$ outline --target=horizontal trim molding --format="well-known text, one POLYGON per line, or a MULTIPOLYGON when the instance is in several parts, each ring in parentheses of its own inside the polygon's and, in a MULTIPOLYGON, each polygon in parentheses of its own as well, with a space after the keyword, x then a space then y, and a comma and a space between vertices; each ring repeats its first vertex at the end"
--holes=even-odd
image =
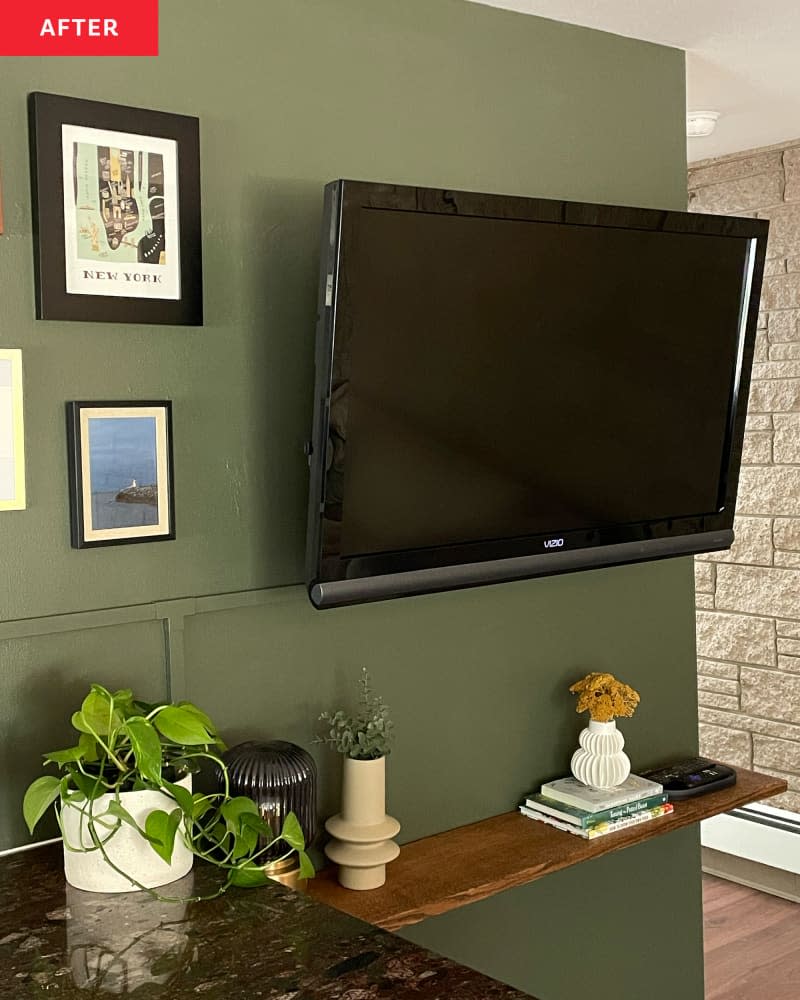
POLYGON ((0 622, 0 641, 19 639, 76 631, 152 621, 172 620, 199 614, 258 606, 289 603, 300 598, 306 600, 304 588, 298 584, 280 587, 166 600, 145 604, 93 610, 80 610, 63 614, 0 622))

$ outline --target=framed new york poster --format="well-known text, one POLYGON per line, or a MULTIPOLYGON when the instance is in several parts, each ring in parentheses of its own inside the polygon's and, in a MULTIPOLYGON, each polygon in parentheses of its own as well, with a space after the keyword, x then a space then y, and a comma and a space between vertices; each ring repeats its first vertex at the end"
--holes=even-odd
POLYGON ((200 325, 202 321, 202 273, 199 145, 199 124, 196 118, 41 93, 30 94, 30 121, 36 280, 36 316, 41 319, 200 325))

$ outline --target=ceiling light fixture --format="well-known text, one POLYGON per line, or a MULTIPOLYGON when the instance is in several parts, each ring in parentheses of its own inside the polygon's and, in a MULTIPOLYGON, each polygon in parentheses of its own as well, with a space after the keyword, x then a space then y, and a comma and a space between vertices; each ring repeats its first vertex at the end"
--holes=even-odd
POLYGON ((709 110, 692 110, 687 112, 686 122, 687 137, 703 137, 712 134, 720 116, 720 112, 709 110))

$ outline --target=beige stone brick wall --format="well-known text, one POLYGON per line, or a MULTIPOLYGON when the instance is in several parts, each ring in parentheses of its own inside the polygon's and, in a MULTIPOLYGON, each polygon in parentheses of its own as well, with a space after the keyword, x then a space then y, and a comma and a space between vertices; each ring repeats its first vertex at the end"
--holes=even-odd
POLYGON ((701 753, 786 778, 790 791, 769 802, 800 814, 800 139, 791 143, 690 164, 689 199, 691 211, 769 218, 771 224, 735 525, 736 541, 730 552, 700 556, 695 561, 701 753))

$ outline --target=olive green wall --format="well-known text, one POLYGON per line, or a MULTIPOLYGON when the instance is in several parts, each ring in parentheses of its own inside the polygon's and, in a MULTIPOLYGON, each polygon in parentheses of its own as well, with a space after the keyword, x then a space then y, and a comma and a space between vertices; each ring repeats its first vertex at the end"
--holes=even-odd
MULTIPOLYGON (((643 693, 642 708, 624 728, 636 766, 695 748, 692 560, 678 560, 319 613, 312 611, 300 587, 307 471, 301 448, 309 426, 319 217, 323 182, 338 176, 676 208, 685 202, 683 55, 673 50, 453 0, 240 0, 236 3, 163 0, 159 60, 6 59, 0 62, 0 149, 7 228, 0 240, 0 344, 24 349, 29 509, 0 514, 0 848, 27 841, 17 805, 43 751, 70 739, 64 721, 90 679, 134 687, 146 698, 187 695, 214 713, 231 741, 260 733, 309 743, 317 713, 345 698, 361 663, 369 665, 397 720, 399 739, 389 767, 389 800, 409 839, 511 808, 526 789, 565 768, 579 727, 565 685, 589 669, 614 669, 643 693), (198 115, 201 119, 206 325, 201 329, 34 322, 25 96, 34 89, 198 115), (178 537, 172 542, 76 551, 69 548, 63 403, 71 398, 173 399, 178 537)), ((544 997, 613 996, 665 1000, 673 991, 659 971, 652 942, 683 958, 682 997, 702 998, 697 834, 679 833, 421 925, 408 934, 544 997), (573 928, 585 931, 585 958, 576 964, 573 928)), ((322 776, 322 813, 333 811, 338 792, 338 759, 317 750, 322 776)))

